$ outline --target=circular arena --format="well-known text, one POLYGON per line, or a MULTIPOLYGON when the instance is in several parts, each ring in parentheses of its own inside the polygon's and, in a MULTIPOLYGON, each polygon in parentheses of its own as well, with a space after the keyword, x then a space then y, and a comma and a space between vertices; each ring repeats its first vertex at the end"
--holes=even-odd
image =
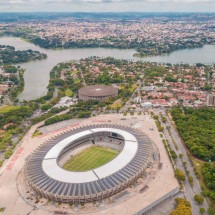
POLYGON ((77 128, 63 134, 52 139, 38 147, 29 157, 25 166, 25 176, 30 186, 40 195, 50 200, 68 203, 83 203, 95 201, 100 201, 105 198, 109 197, 121 191, 134 183, 145 171, 152 157, 153 149, 152 143, 149 138, 140 131, 132 128, 118 125, 102 124, 98 125, 91 125, 77 128), (90 169, 86 171, 69 171, 64 169, 64 164, 81 152, 86 149, 94 146, 106 148, 110 148, 118 152, 118 155, 106 163, 96 168, 90 169))
POLYGON ((80 101, 81 100, 85 100, 83 101, 92 100, 96 100, 103 101, 108 98, 114 97, 118 95, 118 89, 111 86, 99 85, 90 85, 92 86, 88 86, 82 87, 78 92, 80 101))

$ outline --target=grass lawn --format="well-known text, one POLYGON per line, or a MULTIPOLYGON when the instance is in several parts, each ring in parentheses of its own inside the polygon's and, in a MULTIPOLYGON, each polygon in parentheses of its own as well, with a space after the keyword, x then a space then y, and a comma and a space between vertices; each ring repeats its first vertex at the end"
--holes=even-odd
POLYGON ((138 85, 137 84, 133 84, 131 88, 128 89, 132 92, 134 92, 135 91, 138 85))
POLYGON ((78 78, 75 78, 74 80, 74 84, 77 84, 81 82, 82 81, 78 78))
POLYGON ((77 70, 73 70, 71 73, 71 75, 74 75, 78 73, 78 71, 77 70))
POLYGON ((6 113, 10 111, 19 109, 21 107, 17 106, 2 106, 4 107, 0 107, 0 113, 6 113))
POLYGON ((76 155, 66 162, 63 168, 70 171, 87 171, 93 169, 94 169, 107 163, 116 157, 119 153, 118 151, 108 148, 97 146, 93 146, 91 147, 86 149, 76 155))
POLYGON ((67 88, 65 92, 65 95, 70 97, 71 96, 75 95, 74 94, 72 90, 68 88, 67 88))
MULTIPOLYGON (((135 91, 138 86, 137 84, 133 84, 129 89, 128 87, 128 91, 130 91, 132 93, 135 91)), ((120 86, 120 89, 123 90, 126 88, 124 86, 120 86)))
POLYGON ((40 132, 37 128, 36 130, 32 136, 32 137, 36 137, 42 135, 44 133, 40 132))
POLYGON ((120 107, 122 107, 122 103, 121 99, 116 100, 112 105, 110 105, 111 110, 112 109, 122 108, 120 107))

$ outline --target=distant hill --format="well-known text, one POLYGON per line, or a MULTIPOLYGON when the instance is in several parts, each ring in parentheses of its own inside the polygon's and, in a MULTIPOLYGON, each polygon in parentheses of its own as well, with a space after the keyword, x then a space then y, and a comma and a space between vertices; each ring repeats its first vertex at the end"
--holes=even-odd
POLYGON ((16 22, 28 20, 45 20, 58 19, 65 18, 86 19, 119 19, 126 20, 133 19, 148 18, 153 17, 151 18, 160 17, 177 18, 190 17, 197 18, 201 19, 205 17, 214 17, 215 13, 173 13, 165 12, 167 13, 155 12, 146 12, 142 13, 136 12, 126 12, 116 13, 106 12, 96 13, 74 12, 33 12, 17 13, 13 12, 15 13, 0 13, 0 22, 16 22))

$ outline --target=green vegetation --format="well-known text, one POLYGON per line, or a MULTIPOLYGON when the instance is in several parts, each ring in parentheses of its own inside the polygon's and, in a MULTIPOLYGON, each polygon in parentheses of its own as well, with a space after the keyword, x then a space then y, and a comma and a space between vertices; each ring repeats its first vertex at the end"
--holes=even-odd
POLYGON ((207 83, 206 82, 203 88, 202 86, 202 90, 209 91, 213 88, 213 86, 207 83))
POLYGON ((16 73, 18 70, 18 68, 12 65, 5 65, 3 66, 4 72, 9 73, 16 73))
POLYGON ((179 180, 177 181, 181 182, 185 181, 186 177, 184 173, 184 172, 179 169, 176 169, 175 172, 175 177, 179 180))
POLYGON ((52 105, 48 103, 41 105, 41 109, 42 111, 46 111, 52 108, 52 105))
POLYGON ((200 214, 203 214, 201 215, 205 214, 205 208, 200 208, 200 214))
POLYGON ((206 162, 204 162, 193 157, 191 157, 191 163, 193 164, 194 170, 195 173, 200 183, 201 189, 202 189, 202 193, 204 196, 209 205, 212 209, 215 209, 215 200, 213 200, 213 191, 209 189, 207 185, 206 184, 203 174, 203 172, 202 170, 205 163, 206 162))
POLYGON ((105 164, 113 159, 118 155, 118 151, 108 148, 97 146, 93 146, 79 153, 73 157, 68 161, 66 163, 63 167, 65 169, 71 171, 87 171, 93 169, 94 169, 105 164))
POLYGON ((174 78, 170 76, 167 76, 165 79, 166 81, 171 82, 177 82, 177 79, 174 78))
MULTIPOLYGON (((178 150, 178 146, 172 135, 171 131, 169 126, 166 126, 166 128, 171 138, 172 142, 174 145, 176 149, 177 150, 178 150)), ((162 116, 161 114, 162 120, 162 122, 165 123, 166 123, 167 119, 162 117, 162 116), (166 122, 164 122, 164 121, 165 121, 166 122)))
POLYGON ((165 118, 162 114, 161 116, 161 119, 163 123, 166 123, 167 121, 166 116, 165 118))
POLYGON ((0 208, 0 212, 4 212, 5 208, 0 208))
POLYGON ((17 67, 12 65, 4 65, 3 67, 2 65, 3 73, 0 74, 0 83, 5 83, 9 85, 8 87, 9 87, 7 91, 5 91, 6 95, 8 95, 12 101, 19 101, 17 100, 16 100, 18 95, 19 94, 23 91, 24 87, 24 69, 18 66, 17 67))
POLYGON ((83 85, 81 81, 81 77, 79 73, 78 72, 77 76, 79 80, 80 81, 74 80, 77 79, 70 76, 71 75, 67 76, 66 74, 66 80, 62 80, 61 78, 61 74, 62 70, 66 71, 70 71, 70 69, 71 63, 60 63, 54 67, 50 73, 50 79, 48 87, 48 91, 46 95, 39 99, 37 101, 41 103, 46 102, 52 99, 54 94, 55 89, 57 89, 58 93, 58 99, 61 97, 68 96, 72 96, 76 94, 77 94, 79 87, 80 89, 83 85))
POLYGON ((1 135, 0 142, 0 149, 3 153, 4 151, 5 157, 6 159, 10 157, 17 143, 21 140, 22 136, 22 134, 28 129, 24 126, 21 126, 24 119, 31 116, 35 107, 34 105, 30 105, 28 106, 19 106, 21 107, 13 106, 7 106, 0 109, 0 130, 4 131, 5 132, 1 135), (15 136, 13 135, 17 136, 16 141, 12 141, 12 136, 15 136))
POLYGON ((38 117, 32 119, 31 121, 34 125, 35 124, 42 121, 47 119, 66 109, 67 108, 62 107, 64 108, 52 108, 49 112, 42 115, 38 117))
POLYGON ((19 70, 18 76, 19 76, 18 84, 12 88, 11 92, 10 93, 10 98, 13 100, 15 100, 20 93, 24 90, 24 83, 25 85, 24 80, 24 70, 20 69, 22 70, 19 70))
POLYGON ((50 118, 46 120, 45 121, 45 125, 50 125, 61 121, 68 120, 73 118, 73 115, 71 114, 62 114, 64 115, 55 116, 50 118))
MULTIPOLYGON (((57 116, 51 117, 53 114, 50 113, 55 111, 53 107, 50 111, 50 112, 45 115, 41 116, 38 120, 34 119, 33 121, 38 122, 42 119, 46 121, 45 122, 45 125, 48 125, 53 124, 58 122, 75 118, 87 118, 91 116, 92 111, 97 109, 99 105, 103 105, 101 104, 103 103, 95 100, 90 100, 92 101, 78 101, 78 103, 77 104, 72 106, 69 111, 68 113, 57 116), (50 116, 51 118, 49 118, 50 116), (48 118, 50 119, 46 119, 48 118)), ((60 108, 62 109, 57 109, 58 111, 61 110, 61 111, 67 108, 60 108)))
POLYGON ((36 45, 39 45, 40 47, 48 49, 49 48, 96 48, 100 47, 107 48, 132 49, 137 49, 137 53, 134 55, 139 57, 165 54, 170 53, 174 51, 179 49, 192 48, 202 47, 203 45, 209 43, 209 42, 206 43, 206 38, 200 38, 200 41, 196 42, 188 39, 184 40, 179 40, 175 43, 171 43, 163 41, 164 43, 159 44, 154 42, 150 40, 148 41, 144 39, 138 42, 137 37, 133 40, 128 39, 126 35, 116 36, 111 36, 100 38, 87 39, 75 40, 70 40, 66 43, 62 43, 62 39, 57 35, 53 37, 44 37, 42 38, 38 36, 32 35, 26 32, 18 32, 14 30, 9 32, 11 35, 23 37, 36 45))
POLYGON ((176 198, 175 200, 177 205, 175 210, 170 213, 169 215, 192 215, 192 212, 190 202, 189 202, 186 200, 182 198, 176 198))
MULTIPOLYGON (((34 51, 30 49, 23 51, 16 51, 14 47, 10 46, 0 45, 0 52, 1 60, 0 64, 6 64, 21 63, 30 61, 35 60, 39 60, 43 59, 47 57, 47 55, 39 52, 40 51, 34 51)), ((15 73, 12 71, 11 71, 11 72, 15 73)))
POLYGON ((215 109, 207 108, 206 107, 197 109, 187 108, 182 109, 178 107, 174 107, 171 112, 172 115, 180 135, 188 148, 192 154, 196 157, 205 161, 209 161, 210 160, 215 161, 215 137, 214 139, 215 131, 215 109))
POLYGON ((208 214, 211 215, 215 215, 215 210, 212 208, 208 208, 208 214))
POLYGON ((4 161, 5 160, 0 160, 0 167, 3 165, 4 161))
POLYGON ((195 194, 194 199, 196 202, 196 203, 201 204, 203 203, 204 199, 203 197, 197 194, 195 194))
POLYGON ((21 123, 25 117, 31 116, 32 112, 32 108, 31 107, 23 106, 18 107, 20 108, 14 107, 11 108, 10 106, 6 108, 8 109, 3 108, 3 112, 1 112, 0 119, 0 127, 2 127, 6 124, 11 123, 17 124, 21 124, 21 123))
POLYGON ((20 106, 3 106, 1 107, 0 108, 0 114, 8 113, 8 112, 20 109, 20 106))
POLYGON ((95 83, 99 84, 103 84, 108 85, 112 83, 122 83, 123 79, 122 77, 118 75, 115 75, 112 77, 111 78, 107 70, 104 70, 106 71, 102 71, 104 72, 98 76, 95 80, 95 83))
POLYGON ((43 133, 41 132, 37 129, 36 129, 33 135, 32 136, 32 137, 36 137, 41 135, 43 133))
POLYGON ((204 163, 202 167, 202 170, 203 178, 207 187, 210 190, 208 191, 204 191, 203 194, 211 198, 215 204, 215 163, 204 163))
POLYGON ((74 94, 72 90, 68 88, 67 88, 65 92, 65 96, 72 97, 74 94))
POLYGON ((170 146, 170 152, 171 156, 175 161, 177 159, 177 155, 175 151, 173 149, 172 150, 170 146))
MULTIPOLYGON (((50 109, 48 108, 54 105, 50 103, 54 98, 57 102, 61 97, 66 96, 75 96, 78 94, 78 90, 82 87, 84 82, 89 85, 92 84, 109 84, 115 83, 124 82, 119 84, 119 94, 114 98, 110 98, 106 100, 101 102, 97 101, 91 101, 85 102, 80 100, 77 105, 73 105, 72 110, 65 115, 59 117, 57 116, 50 119, 46 120, 46 125, 52 124, 60 121, 69 119, 74 118, 81 118, 88 117, 92 115, 94 111, 97 113, 101 111, 108 111, 111 109, 117 111, 122 107, 134 92, 138 85, 132 80, 137 80, 138 76, 136 76, 133 78, 126 78, 120 75, 120 71, 113 74, 109 72, 113 66, 117 66, 121 68, 126 67, 126 71, 123 73, 128 74, 135 69, 133 67, 128 61, 124 60, 119 60, 112 58, 103 58, 89 57, 91 58, 84 59, 77 61, 73 61, 65 63, 61 63, 55 66, 52 70, 50 74, 50 81, 48 87, 48 91, 46 95, 36 101, 43 104, 40 108, 44 111, 50 109), (99 63, 100 67, 96 69, 100 69, 103 71, 96 77, 92 76, 93 72, 89 72, 89 68, 94 69, 92 65, 98 64, 99 63), (57 90, 57 96, 55 95, 57 90)), ((142 62, 140 65, 143 66, 142 62)))
POLYGON ((158 116, 156 115, 152 117, 154 118, 152 119, 154 119, 159 132, 163 132, 164 129, 163 126, 162 126, 158 116))
MULTIPOLYGON (((197 109, 188 108, 184 108, 174 107, 171 112, 176 125, 181 136, 184 142, 192 154, 196 157, 201 159, 205 161, 211 161, 209 160, 215 161, 215 141, 214 137, 215 133, 215 109, 207 108, 206 107, 197 109)), ((194 170, 196 174, 200 181, 201 186, 203 191, 202 194, 207 197, 209 197, 209 203, 213 211, 215 200, 215 182, 214 178, 215 170, 215 163, 206 163, 193 157, 190 157, 194 165, 194 170)), ((188 180, 192 183, 192 179, 188 180)))
POLYGON ((114 110, 118 110, 122 107, 122 103, 121 99, 119 99, 114 102, 114 103, 110 105, 110 108, 114 110))
POLYGON ((74 84, 78 84, 82 82, 81 81, 79 78, 75 78, 74 80, 74 84))
POLYGON ((191 186, 192 188, 194 184, 194 180, 192 176, 188 176, 188 180, 191 186))

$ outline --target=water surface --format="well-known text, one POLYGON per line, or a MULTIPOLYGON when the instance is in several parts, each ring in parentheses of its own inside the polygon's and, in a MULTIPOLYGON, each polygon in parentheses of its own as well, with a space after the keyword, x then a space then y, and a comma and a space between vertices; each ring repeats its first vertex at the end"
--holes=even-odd
POLYGON ((61 62, 65 62, 71 60, 77 60, 88 57, 92 56, 105 57, 113 57, 119 59, 126 59, 139 60, 162 63, 173 63, 171 64, 184 63, 192 64, 197 63, 215 63, 215 45, 206 45, 202 48, 190 49, 179 50, 167 55, 158 56, 152 57, 146 57, 142 58, 132 57, 136 50, 130 49, 119 49, 97 48, 85 48, 63 49, 44 49, 37 46, 33 44, 27 42, 19 38, 11 37, 4 37, 0 39, 0 45, 9 45, 13 46, 18 50, 23 50, 30 49, 39 51, 48 55, 47 59, 25 63, 19 64, 21 66, 27 71, 24 73, 25 85, 24 90, 19 96, 19 100, 32 100, 40 97, 46 94, 47 90, 47 86, 49 82, 49 74, 52 68, 57 64, 61 62))

